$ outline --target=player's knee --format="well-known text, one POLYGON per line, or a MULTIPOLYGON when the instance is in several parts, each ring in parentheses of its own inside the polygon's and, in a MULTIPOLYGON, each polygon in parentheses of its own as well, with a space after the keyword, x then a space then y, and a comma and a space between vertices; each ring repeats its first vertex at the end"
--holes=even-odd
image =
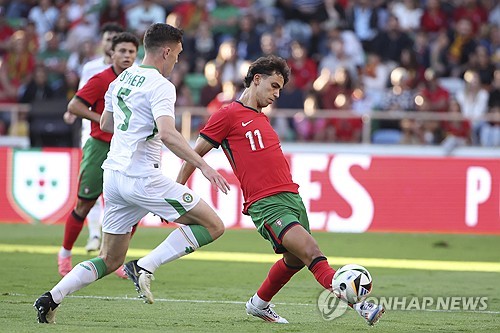
POLYGON ((209 230, 210 233, 213 239, 214 240, 222 236, 225 231, 225 226, 220 218, 218 218, 213 224, 209 230))

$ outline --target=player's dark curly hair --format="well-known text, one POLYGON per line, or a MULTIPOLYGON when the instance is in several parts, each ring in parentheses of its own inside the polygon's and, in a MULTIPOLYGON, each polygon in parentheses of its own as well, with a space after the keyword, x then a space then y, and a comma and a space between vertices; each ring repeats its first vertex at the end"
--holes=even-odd
POLYGON ((104 24, 100 29, 100 31, 101 35, 105 33, 106 32, 113 32, 120 33, 125 31, 125 29, 120 24, 112 22, 111 22, 104 24))
POLYGON ((112 48, 110 49, 114 50, 117 44, 121 43, 125 43, 129 42, 134 44, 136 47, 136 49, 138 49, 140 41, 139 40, 134 34, 127 32, 123 32, 114 36, 112 40, 112 48))
POLYGON ((278 74, 282 76, 285 84, 289 81, 290 69, 284 59, 280 57, 274 55, 270 55, 259 58, 252 63, 249 68, 246 76, 244 80, 244 87, 249 88, 253 79, 256 74, 262 74, 270 76, 274 74, 278 74))
POLYGON ((150 26, 145 33, 143 42, 145 50, 151 50, 157 48, 163 47, 169 43, 178 43, 182 42, 183 34, 182 30, 176 28, 170 25, 162 23, 155 23, 150 26))

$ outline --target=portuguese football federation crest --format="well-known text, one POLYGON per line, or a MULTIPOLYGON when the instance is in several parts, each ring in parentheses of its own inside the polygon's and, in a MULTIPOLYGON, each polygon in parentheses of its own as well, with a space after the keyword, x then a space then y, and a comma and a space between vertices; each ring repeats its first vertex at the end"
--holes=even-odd
POLYGON ((26 214, 35 220, 42 220, 52 215, 62 208, 67 201, 70 193, 70 177, 71 155, 65 152, 29 151, 15 150, 12 159, 12 197, 14 204, 26 214))

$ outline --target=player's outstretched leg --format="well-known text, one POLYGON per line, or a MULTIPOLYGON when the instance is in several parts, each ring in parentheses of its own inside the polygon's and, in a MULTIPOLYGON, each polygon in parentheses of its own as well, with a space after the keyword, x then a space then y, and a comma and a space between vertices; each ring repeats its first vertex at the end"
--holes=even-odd
POLYGON ((373 326, 380 318, 385 312, 385 308, 381 305, 379 305, 369 302, 361 302, 363 303, 359 303, 352 305, 353 309, 355 309, 361 317, 365 318, 368 324, 368 325, 373 326))
POLYGON ((246 303, 246 311, 248 315, 252 315, 262 319, 269 322, 281 323, 283 324, 290 323, 286 319, 280 316, 273 310, 274 304, 269 303, 265 307, 261 308, 257 307, 254 303, 255 301, 253 300, 255 296, 252 296, 246 303))
POLYGON ((87 223, 89 231, 89 237, 85 248, 87 252, 99 251, 101 244, 101 230, 102 222, 103 206, 102 202, 101 197, 99 197, 87 215, 87 223))
POLYGON ((55 323, 55 313, 57 308, 59 304, 56 304, 53 300, 52 296, 50 292, 46 292, 37 299, 36 300, 33 305, 37 313, 37 317, 38 323, 47 323, 51 324, 55 323))
POLYGON ((144 269, 137 264, 137 260, 133 260, 123 265, 124 271, 128 277, 135 285, 136 289, 140 296, 146 303, 151 304, 155 301, 152 293, 150 289, 151 285, 151 281, 155 279, 152 273, 144 269))
POLYGON ((272 266, 266 278, 256 293, 250 299, 246 304, 246 310, 247 314, 260 318, 266 321, 280 323, 289 323, 286 319, 280 316, 272 309, 274 305, 270 303, 272 298, 291 278, 295 274, 304 266, 295 267, 287 265, 284 259, 280 259, 272 266))
POLYGON ((72 249, 83 227, 84 221, 85 219, 80 216, 73 210, 67 218, 65 225, 63 243, 58 255, 57 262, 58 260, 58 270, 59 274, 63 277, 71 271, 72 267, 72 249))

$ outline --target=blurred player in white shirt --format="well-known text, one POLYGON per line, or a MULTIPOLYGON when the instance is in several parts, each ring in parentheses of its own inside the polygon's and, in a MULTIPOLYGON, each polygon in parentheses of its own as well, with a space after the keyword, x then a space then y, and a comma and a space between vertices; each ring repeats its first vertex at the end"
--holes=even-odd
MULTIPOLYGON (((106 69, 110 67, 112 63, 111 56, 111 52, 112 40, 114 36, 124 31, 123 27, 115 23, 107 23, 101 27, 101 48, 104 55, 88 62, 83 66, 82 73, 79 83, 78 91, 87 83, 90 78, 106 69)), ((98 199, 93 207, 87 216, 87 222, 89 231, 89 235, 87 243, 85 247, 88 252, 99 250, 101 241, 101 227, 103 208, 101 199, 98 199)), ((81 139, 81 147, 83 147, 90 136, 90 120, 82 118, 81 139)), ((64 115, 64 119, 66 123, 71 124, 78 118, 67 110, 64 115)))

